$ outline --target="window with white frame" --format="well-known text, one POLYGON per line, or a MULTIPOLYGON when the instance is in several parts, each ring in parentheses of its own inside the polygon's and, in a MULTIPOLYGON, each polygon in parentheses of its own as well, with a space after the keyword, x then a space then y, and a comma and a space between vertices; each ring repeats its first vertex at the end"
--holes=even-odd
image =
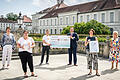
POLYGON ((75 24, 75 16, 73 16, 73 24, 75 24))
POLYGON ((55 29, 55 34, 57 34, 57 29, 55 29))
POLYGON ((88 18, 91 16, 87 15, 87 23, 90 19, 88 18))
POLYGON ((45 25, 45 20, 43 20, 43 25, 45 25))
POLYGON ((40 27, 42 25, 42 21, 40 19, 40 27))
POLYGON ((83 16, 80 16, 80 22, 83 22, 83 16))
POLYGON ((97 14, 94 14, 94 20, 97 20, 97 14))
POLYGON ((60 19, 60 25, 64 24, 63 23, 63 19, 61 17, 60 19))
POLYGON ((120 22, 120 10, 119 12, 118 16, 119 14, 118 22, 120 22))
POLYGON ((105 21, 105 13, 102 13, 101 16, 101 22, 104 23, 105 21))
POLYGON ((52 33, 52 28, 51 30, 51 35, 52 33))
POLYGON ((48 27, 48 22, 49 22, 47 19, 47 25, 48 27))
POLYGON ((40 30, 40 35, 41 33, 41 28, 40 30))
POLYGON ((66 25, 68 25, 68 21, 69 21, 67 16, 66 19, 66 25))
POLYGON ((55 25, 57 25, 57 19, 55 19, 55 25))
POLYGON ((51 26, 52 24, 52 18, 51 20, 51 26))
POLYGON ((62 29, 60 29, 60 34, 62 31, 62 29))
POLYGON ((113 23, 114 21, 114 12, 110 12, 110 23, 113 23))
POLYGON ((5 22, 4 24, 4 30, 5 28, 5 22))
POLYGON ((43 34, 45 34, 45 29, 43 29, 43 34))

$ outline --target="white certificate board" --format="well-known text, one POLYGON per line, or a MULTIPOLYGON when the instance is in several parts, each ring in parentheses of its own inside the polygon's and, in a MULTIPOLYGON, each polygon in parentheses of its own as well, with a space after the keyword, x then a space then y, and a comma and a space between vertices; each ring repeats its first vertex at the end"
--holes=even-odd
POLYGON ((50 42, 51 46, 49 47, 54 48, 70 48, 70 36, 60 35, 53 35, 51 36, 50 37, 50 42))
POLYGON ((90 41, 89 45, 90 51, 90 53, 99 53, 99 46, 98 41, 90 41))

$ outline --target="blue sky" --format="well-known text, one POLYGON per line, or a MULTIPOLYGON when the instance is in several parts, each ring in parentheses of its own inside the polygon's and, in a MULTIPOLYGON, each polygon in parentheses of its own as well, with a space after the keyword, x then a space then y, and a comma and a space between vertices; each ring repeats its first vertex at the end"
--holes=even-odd
MULTIPOLYGON (((23 15, 29 15, 27 16, 31 17, 31 15, 37 13, 35 12, 39 12, 39 11, 49 7, 52 6, 57 3, 57 0, 0 0, 0 15, 4 15, 4 17, 7 13, 12 12, 17 14, 21 11, 23 15)), ((93 0, 64 0, 64 2, 68 5, 73 5, 87 2, 91 1, 95 1, 93 0)))

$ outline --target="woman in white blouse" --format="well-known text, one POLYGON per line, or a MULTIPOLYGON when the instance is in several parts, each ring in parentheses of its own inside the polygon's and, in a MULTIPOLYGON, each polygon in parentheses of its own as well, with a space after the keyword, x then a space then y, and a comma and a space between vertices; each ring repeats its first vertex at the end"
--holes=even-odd
POLYGON ((22 66, 24 73, 24 77, 28 77, 27 72, 27 62, 29 67, 31 72, 31 76, 33 76, 37 77, 34 73, 33 64, 33 60, 32 49, 35 45, 35 43, 33 39, 34 38, 28 37, 28 31, 25 30, 23 35, 24 36, 20 38, 17 43, 17 47, 19 48, 19 56, 21 60, 22 66))

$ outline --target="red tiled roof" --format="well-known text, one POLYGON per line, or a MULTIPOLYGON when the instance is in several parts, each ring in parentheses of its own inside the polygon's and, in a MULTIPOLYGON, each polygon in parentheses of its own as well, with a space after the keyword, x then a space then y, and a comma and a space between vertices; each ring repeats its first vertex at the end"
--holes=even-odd
POLYGON ((32 21, 30 18, 25 15, 23 17, 23 22, 26 23, 31 23, 32 21))
POLYGON ((92 12, 104 10, 113 9, 120 8, 120 4, 118 4, 117 5, 116 0, 99 0, 97 1, 90 2, 82 4, 81 4, 70 6, 63 8, 53 10, 49 12, 44 16, 39 19, 43 19, 46 18, 57 17, 59 12, 60 13, 61 13, 73 11, 79 11, 81 13, 92 12))

